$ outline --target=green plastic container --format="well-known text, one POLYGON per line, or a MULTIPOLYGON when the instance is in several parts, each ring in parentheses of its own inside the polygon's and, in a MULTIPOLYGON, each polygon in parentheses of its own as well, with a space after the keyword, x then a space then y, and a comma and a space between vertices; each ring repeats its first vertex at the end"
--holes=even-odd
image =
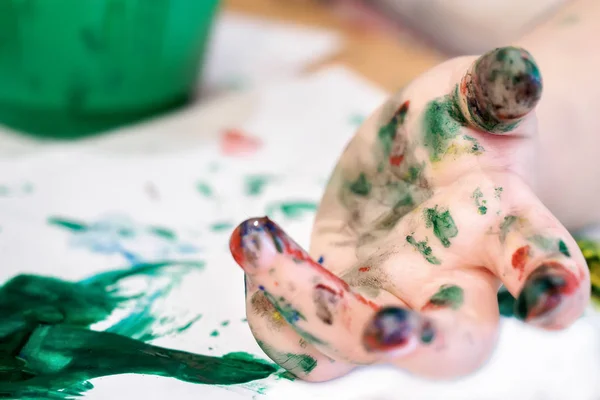
POLYGON ((45 137, 72 138, 109 129, 155 115, 186 103, 194 93, 219 0, 0 0, 0 123, 20 131, 45 137))

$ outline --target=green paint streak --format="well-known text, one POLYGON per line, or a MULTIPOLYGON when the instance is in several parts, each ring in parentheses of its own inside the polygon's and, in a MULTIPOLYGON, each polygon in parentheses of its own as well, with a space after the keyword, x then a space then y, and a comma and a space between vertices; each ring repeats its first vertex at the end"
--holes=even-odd
POLYGON ((213 191, 211 187, 208 183, 202 182, 198 182, 196 185, 196 190, 204 196, 207 197, 212 197, 213 195, 213 191))
POLYGON ((349 188, 351 192, 359 196, 366 196, 370 193, 372 186, 364 173, 360 173, 359 177, 354 181, 350 183, 349 188))
POLYGON ((471 152, 477 155, 478 155, 484 152, 485 150, 474 137, 467 135, 463 135, 463 138, 468 141, 472 142, 471 152))
POLYGON ((283 213, 285 217, 292 219, 297 219, 303 217, 305 213, 315 213, 318 207, 317 203, 306 201, 296 201, 294 202, 288 202, 276 203, 272 204, 267 207, 267 215, 272 215, 278 212, 283 213))
POLYGON ((560 253, 570 258, 571 256, 568 247, 565 242, 561 239, 559 239, 558 245, 558 249, 560 253))
POLYGON ((384 155, 387 159, 391 153, 392 147, 397 134, 397 130, 399 126, 403 124, 409 109, 408 102, 404 102, 399 108, 392 117, 390 121, 386 124, 381 127, 378 132, 378 137, 383 150, 384 155))
POLYGON ((212 232, 219 232, 231 230, 234 226, 231 222, 217 222, 210 225, 209 228, 212 232))
POLYGON ((422 174, 425 167, 425 166, 426 165, 423 164, 419 165, 414 165, 409 167, 407 172, 407 176, 405 177, 405 181, 411 184, 415 183, 420 179, 422 174))
POLYGON ((256 196, 261 195, 268 183, 272 182, 274 179, 274 177, 269 175, 250 175, 245 178, 245 193, 249 196, 256 196))
POLYGON ((174 231, 164 227, 158 227, 154 226, 156 227, 148 227, 149 231, 155 235, 168 240, 176 240, 177 236, 174 231))
POLYGON ((213 330, 210 334, 211 337, 218 337, 220 334, 218 330, 213 330))
POLYGON ((449 210, 442 211, 438 211, 437 205, 435 208, 426 209, 425 212, 426 228, 433 228, 434 234, 441 242, 443 246, 447 248, 451 246, 450 238, 455 238, 458 234, 458 230, 452 217, 450 214, 449 210))
POLYGON ((293 325, 299 320, 303 320, 306 321, 306 318, 289 303, 282 297, 276 298, 268 292, 264 291, 264 295, 280 314, 287 322, 293 325))
POLYGON ((225 327, 229 325, 230 323, 230 321, 228 320, 224 320, 226 321, 221 322, 221 326, 225 327))
POLYGON ((312 357, 308 355, 301 354, 283 353, 275 353, 270 356, 276 363, 285 369, 289 371, 293 371, 300 370, 307 375, 311 373, 317 365, 317 361, 312 357))
POLYGON ((481 215, 485 215, 487 212, 487 207, 484 205, 488 202, 485 200, 481 200, 483 196, 483 192, 478 188, 473 192, 472 197, 475 201, 475 203, 478 208, 478 213, 481 215))
POLYGON ((430 300, 430 303, 436 306, 443 307, 449 307, 455 310, 459 309, 462 305, 464 301, 464 293, 462 288, 458 286, 454 285, 442 285, 439 289, 437 293, 432 296, 430 300))
POLYGON ((517 220, 517 217, 513 215, 505 216, 505 217, 503 221, 500 225, 500 240, 503 244, 505 242, 507 234, 511 228, 517 220))
POLYGON ((68 229, 72 231, 85 231, 89 228, 85 223, 78 221, 57 217, 48 217, 48 224, 53 225, 68 229))
POLYGON ((413 238, 415 237, 408 235, 405 240, 414 247, 419 253, 423 255, 428 262, 435 265, 439 265, 441 264, 440 260, 433 256, 431 247, 428 244, 427 240, 419 242, 413 238))
POLYGON ((497 297, 499 308, 500 315, 507 317, 514 317, 514 308, 516 300, 503 286, 498 292, 497 297))
POLYGON ((434 100, 427 104, 423 116, 423 136, 424 146, 428 149, 430 156, 430 161, 435 162, 440 161, 442 156, 446 153, 452 142, 466 123, 454 99, 450 95, 439 99, 434 100))
MULTIPOLYGON (((100 332, 87 329, 91 325, 105 319, 124 302, 139 298, 120 296, 116 286, 120 280, 131 276, 159 274, 159 269, 170 267, 173 263, 166 262, 143 265, 133 269, 107 272, 81 282, 69 282, 47 277, 31 275, 21 275, 12 279, 0 288, 0 398, 33 399, 65 399, 79 396, 93 387, 87 381, 97 377, 130 373, 148 374, 169 377, 192 383, 225 385, 243 383, 265 378, 279 370, 275 366, 264 361, 260 361, 245 353, 234 353, 219 357, 211 357, 156 347, 126 336, 112 332, 100 332)), ((189 263, 190 267, 200 267, 203 263, 189 263)), ((187 329, 191 322, 179 327, 179 331, 187 329)))

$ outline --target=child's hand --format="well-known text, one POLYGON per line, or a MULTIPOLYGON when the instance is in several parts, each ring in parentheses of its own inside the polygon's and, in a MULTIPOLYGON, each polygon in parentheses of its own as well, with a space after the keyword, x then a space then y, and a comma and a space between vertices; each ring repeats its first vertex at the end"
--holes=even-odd
POLYGON ((535 178, 529 163, 535 154, 536 122, 533 110, 541 94, 542 82, 537 66, 526 51, 516 48, 501 48, 478 58, 455 58, 422 75, 386 103, 361 128, 342 155, 324 195, 313 230, 310 256, 268 218, 251 219, 241 224, 231 236, 231 251, 247 275, 247 315, 251 329, 262 348, 274 361, 303 379, 318 381, 334 378, 363 363, 390 362, 415 373, 432 377, 453 377, 473 372, 489 357, 497 339, 499 315, 496 294, 501 283, 517 298, 515 313, 524 321, 544 329, 564 329, 580 316, 590 296, 589 274, 581 253, 571 235, 537 198, 528 186, 535 178))

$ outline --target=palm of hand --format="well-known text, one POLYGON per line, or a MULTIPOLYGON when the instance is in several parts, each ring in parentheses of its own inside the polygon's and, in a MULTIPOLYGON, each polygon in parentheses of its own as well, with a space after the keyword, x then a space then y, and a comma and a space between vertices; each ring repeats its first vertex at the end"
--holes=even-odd
POLYGON ((534 64, 521 49, 500 49, 483 57, 464 75, 473 59, 454 59, 424 74, 391 99, 362 126, 341 157, 322 200, 313 231, 311 254, 324 258, 316 261, 267 218, 246 220, 232 235, 231 248, 235 259, 246 271, 248 322, 261 347, 275 362, 306 380, 325 380, 344 374, 358 364, 389 362, 425 376, 448 377, 470 373, 488 358, 495 343, 499 318, 496 294, 501 283, 517 298, 515 313, 525 321, 551 330, 567 326, 579 316, 589 297, 589 278, 583 257, 568 232, 539 201, 525 183, 533 177, 524 157, 534 149, 535 119, 531 113, 541 93, 541 82, 534 64))

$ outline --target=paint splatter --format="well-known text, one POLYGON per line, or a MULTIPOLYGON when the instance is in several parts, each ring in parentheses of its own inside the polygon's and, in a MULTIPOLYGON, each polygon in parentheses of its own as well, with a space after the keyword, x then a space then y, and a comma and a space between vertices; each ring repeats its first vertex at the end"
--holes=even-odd
POLYGON ((275 177, 270 175, 250 175, 245 178, 245 191, 246 195, 251 196, 257 196, 262 194, 268 184, 275 180, 275 177))
POLYGON ((221 152, 226 155, 231 156, 242 156, 255 153, 262 145, 262 141, 258 138, 251 136, 238 129, 231 129, 224 132, 221 136, 221 152))
POLYGON ((199 193, 208 198, 212 197, 213 195, 213 190, 211 186, 208 183, 204 182, 198 182, 196 185, 196 189, 199 193))
POLYGON ((423 255, 426 260, 430 263, 434 265, 440 265, 441 261, 434 256, 433 256, 431 247, 428 244, 427 240, 419 242, 412 236, 410 235, 406 237, 406 241, 414 247, 419 253, 423 255))
MULTIPOLYGON (((295 354, 287 352, 281 352, 261 341, 257 341, 259 346, 272 360, 285 369, 293 374, 297 375, 301 374, 307 376, 317 367, 317 360, 308 355, 302 354, 295 354)), ((295 376, 283 375, 279 375, 286 379, 294 380, 295 376)))
POLYGON ((220 334, 218 330, 213 330, 210 334, 211 337, 218 337, 220 334))
POLYGON ((310 201, 290 201, 288 202, 283 202, 279 203, 271 204, 267 207, 267 215, 271 216, 279 212, 283 214, 286 218, 293 219, 299 219, 305 216, 305 214, 311 214, 315 213, 318 207, 317 203, 310 201))
POLYGON ((365 120, 366 119, 364 115, 354 113, 356 114, 351 114, 349 118, 348 117, 348 121, 352 126, 359 127, 362 125, 365 120))
POLYGON ((482 200, 483 196, 483 194, 480 188, 478 188, 473 192, 472 197, 475 201, 475 203, 477 207, 478 213, 481 215, 485 215, 487 212, 487 205, 486 207, 487 202, 486 200, 482 200))
POLYGON ((216 233, 225 231, 229 231, 234 228, 234 224, 228 221, 224 221, 222 222, 216 222, 210 225, 209 228, 211 231, 216 233))
POLYGON ((442 156, 446 153, 459 133, 462 126, 466 126, 466 121, 462 115, 454 99, 450 96, 445 97, 432 101, 426 106, 423 116, 423 144, 428 149, 430 156, 430 161, 435 162, 440 161, 442 156))
POLYGON ((450 239, 456 237, 458 234, 458 230, 450 213, 449 210, 438 210, 437 206, 434 208, 425 209, 426 228, 433 228, 434 234, 440 241, 444 247, 448 248, 451 244, 450 239))
POLYGON ((364 173, 360 173, 359 177, 354 181, 349 184, 349 188, 351 192, 358 196, 366 196, 370 193, 372 186, 364 173))
POLYGON ((519 248, 513 253, 511 263, 514 269, 518 271, 518 278, 520 281, 523 277, 525 267, 532 253, 531 247, 528 245, 519 248))
POLYGON ((361 267, 357 270, 360 272, 367 272, 371 270, 371 267, 367 267, 369 266, 365 267, 361 267))
POLYGON ((441 286, 438 291, 430 299, 423 309, 423 311, 427 311, 445 308, 449 308, 456 310, 460 308, 464 301, 464 292, 462 288, 456 285, 451 285, 447 284, 441 286))
POLYGON ((568 247, 565 242, 561 239, 559 239, 558 244, 558 248, 559 252, 567 257, 571 257, 568 247))

